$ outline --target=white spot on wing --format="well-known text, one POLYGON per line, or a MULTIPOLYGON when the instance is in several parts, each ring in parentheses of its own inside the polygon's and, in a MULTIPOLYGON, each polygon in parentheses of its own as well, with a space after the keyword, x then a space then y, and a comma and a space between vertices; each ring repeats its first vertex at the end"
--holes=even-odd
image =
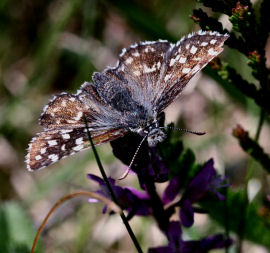
POLYGON ((55 140, 51 140, 49 141, 48 142, 49 146, 53 146, 57 145, 57 141, 55 140))
POLYGON ((185 63, 187 58, 185 57, 181 57, 179 61, 179 63, 185 63))
POLYGON ((208 54, 211 55, 216 55, 219 53, 215 51, 214 51, 213 47, 212 49, 211 47, 208 51, 208 54))
POLYGON ((145 73, 150 73, 156 71, 155 63, 151 68, 147 67, 144 63, 144 69, 143 69, 145 73))
POLYGON ((125 63, 130 64, 133 62, 133 58, 131 57, 130 57, 126 59, 125 63))
POLYGON ((164 79, 166 83, 168 81, 171 76, 171 74, 167 74, 164 79))
POLYGON ((134 57, 139 57, 141 55, 137 52, 139 51, 137 51, 132 54, 134 57))
POLYGON ((70 135, 68 134, 64 134, 62 135, 63 139, 70 139, 70 135))
POLYGON ((83 149, 84 146, 83 145, 79 145, 72 148, 74 149, 72 150, 77 151, 81 151, 79 150, 83 149))
POLYGON ((173 66, 175 62, 176 59, 174 58, 173 57, 170 61, 170 62, 169 66, 173 66))
POLYGON ((46 148, 41 148, 40 153, 42 154, 46 153, 46 148))
POLYGON ((201 30, 197 33, 200 35, 205 35, 206 33, 206 32, 201 30))
POLYGON ((126 52, 126 48, 123 48, 121 53, 120 56, 121 58, 126 52))
POLYGON ((83 144, 83 137, 79 137, 81 138, 76 139, 75 144, 76 142, 76 146, 77 145, 83 144))
POLYGON ((48 108, 48 105, 47 105, 45 107, 44 105, 43 111, 43 115, 45 113, 48 108))
POLYGON ((216 43, 218 41, 214 39, 213 38, 210 42, 211 45, 212 43, 212 45, 216 43))
POLYGON ((190 53, 193 54, 195 54, 196 53, 198 48, 194 46, 192 46, 191 50, 190 48, 190 53))
POLYGON ((203 42, 202 41, 201 46, 207 46, 208 44, 208 42, 203 42))
POLYGON ((191 69, 189 68, 183 68, 182 73, 186 74, 189 73, 191 69))
POLYGON ((63 129, 65 130, 61 130, 62 135, 63 134, 72 132, 74 130, 67 129, 63 129))
POLYGON ((59 160, 59 156, 55 154, 52 154, 48 156, 49 160, 50 158, 52 162, 55 162, 59 160))
POLYGON ((75 121, 76 119, 77 121, 80 120, 83 114, 80 110, 80 113, 79 111, 76 117, 73 117, 75 121))
POLYGON ((42 156, 38 155, 36 156, 35 157, 36 160, 41 160, 42 158, 42 156))

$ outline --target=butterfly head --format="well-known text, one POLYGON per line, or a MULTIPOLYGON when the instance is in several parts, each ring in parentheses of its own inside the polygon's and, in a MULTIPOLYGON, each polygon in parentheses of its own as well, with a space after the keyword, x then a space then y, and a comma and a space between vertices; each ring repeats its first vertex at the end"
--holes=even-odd
POLYGON ((155 123, 143 129, 142 128, 137 131, 141 136, 147 136, 147 140, 149 147, 154 147, 160 142, 164 141, 166 137, 166 135, 159 127, 159 126, 158 122, 155 123))

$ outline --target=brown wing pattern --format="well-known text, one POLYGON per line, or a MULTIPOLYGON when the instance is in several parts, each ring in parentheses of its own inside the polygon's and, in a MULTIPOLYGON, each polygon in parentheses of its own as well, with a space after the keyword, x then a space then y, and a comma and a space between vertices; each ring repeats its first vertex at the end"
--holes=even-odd
POLYGON ((127 49, 123 49, 123 50, 119 57, 119 61, 116 67, 107 69, 103 73, 112 78, 118 80, 122 81, 122 85, 123 85, 131 91, 134 98, 135 99, 142 104, 152 102, 160 89, 160 81, 163 74, 165 70, 165 63, 168 51, 174 45, 166 41, 160 41, 148 41, 135 44, 131 46, 127 49))
MULTIPOLYGON (((53 130, 49 130, 41 133, 34 137, 31 142, 29 146, 28 154, 26 160, 28 170, 32 171, 36 170, 41 169, 54 163, 66 157, 74 154, 80 151, 90 147, 90 144, 87 133, 86 128, 82 127, 82 128, 69 129, 53 130)), ((94 143, 96 146, 105 142, 111 141, 124 135, 125 131, 122 129, 110 129, 112 130, 95 131, 91 131, 91 135, 94 143)))
MULTIPOLYGON (((56 96, 49 102, 47 106, 45 106, 44 111, 40 118, 40 125, 44 127, 44 129, 51 129, 71 126, 73 127, 79 127, 84 125, 84 120, 83 116, 85 112, 91 112, 88 107, 81 102, 76 95, 69 94, 63 93, 56 96)), ((94 113, 92 110, 92 114, 94 113)))
POLYGON ((135 99, 147 107, 152 106, 153 110, 162 111, 175 99, 194 75, 223 50, 223 45, 228 36, 214 32, 205 32, 201 31, 189 35, 183 38, 174 45, 166 41, 144 42, 130 46, 128 49, 124 49, 120 56, 117 66, 113 68, 109 68, 102 73, 111 79, 120 80, 122 85, 128 88, 132 93, 135 99))
POLYGON ((187 35, 189 36, 185 37, 180 41, 176 43, 174 47, 170 50, 170 54, 166 62, 166 70, 163 75, 161 87, 156 103, 159 111, 163 111, 169 104, 173 102, 193 76, 215 57, 223 51, 223 45, 225 41, 228 37, 228 35, 223 35, 216 32, 207 32, 199 31, 198 33, 187 35))

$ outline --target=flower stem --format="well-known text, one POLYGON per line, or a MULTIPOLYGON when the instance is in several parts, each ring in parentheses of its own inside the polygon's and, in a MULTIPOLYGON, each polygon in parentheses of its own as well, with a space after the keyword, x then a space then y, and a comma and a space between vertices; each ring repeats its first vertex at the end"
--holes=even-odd
POLYGON ((265 116, 265 112, 262 108, 261 110, 259 122, 257 129, 256 136, 255 134, 255 139, 253 139, 257 142, 259 138, 263 124, 265 116))
MULTIPOLYGON (((247 172, 247 175, 245 181, 245 189, 246 197, 248 193, 247 189, 249 180, 250 180, 253 174, 254 168, 254 160, 251 156, 247 172)), ((255 142, 259 142, 258 141, 260 135, 264 120, 265 116, 265 113, 263 109, 261 109, 259 121, 257 128, 257 130, 254 139, 255 142)))
POLYGON ((169 217, 165 211, 161 200, 156 190, 155 183, 154 183, 152 178, 147 178, 145 181, 145 186, 148 193, 150 197, 151 204, 153 212, 153 216, 154 216, 158 224, 160 229, 168 236, 169 217))
MULTIPOLYGON (((120 206, 112 188, 109 181, 101 162, 95 147, 90 133, 86 119, 85 118, 85 123, 89 140, 93 150, 94 155, 101 173, 104 180, 109 191, 113 201, 119 206, 120 206)), ((143 252, 138 242, 136 237, 131 228, 125 215, 122 210, 122 213, 121 211, 120 216, 125 226, 138 252, 139 253, 143 253, 143 252)))
MULTIPOLYGON (((240 253, 242 252, 242 248, 243 240, 245 229, 245 223, 246 213, 248 202, 248 183, 251 178, 253 174, 254 168, 254 160, 251 156, 249 163, 247 171, 247 173, 245 181, 243 198, 242 205, 242 210, 243 216, 242 214, 242 219, 239 224, 239 239, 238 243, 237 252, 240 253)), ((263 109, 261 109, 260 116, 256 132, 254 139, 254 141, 258 142, 259 138, 262 128, 265 117, 265 113, 263 109)))

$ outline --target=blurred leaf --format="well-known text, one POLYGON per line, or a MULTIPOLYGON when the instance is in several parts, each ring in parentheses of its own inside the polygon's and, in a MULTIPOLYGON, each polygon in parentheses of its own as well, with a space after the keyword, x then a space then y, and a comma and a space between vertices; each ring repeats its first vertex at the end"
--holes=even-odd
POLYGON ((192 150, 189 149, 185 150, 177 160, 176 162, 178 162, 173 166, 168 167, 171 168, 170 170, 173 176, 174 175, 179 175, 179 174, 183 175, 187 174, 187 171, 191 171, 190 170, 194 164, 195 160, 195 156, 192 150))
POLYGON ((217 73, 217 71, 213 70, 210 66, 206 66, 203 71, 205 73, 216 81, 231 97, 237 102, 245 106, 247 105, 247 97, 240 91, 234 86, 226 79, 221 78, 217 73))
POLYGON ((213 202, 209 199, 201 202, 201 206, 209 211, 209 215, 220 224, 224 227, 227 226, 230 232, 234 232, 238 234, 243 232, 243 237, 248 240, 252 241, 255 243, 263 245, 270 248, 270 222, 264 219, 264 217, 259 214, 260 207, 257 203, 253 202, 248 205, 244 200, 244 195, 242 189, 237 192, 233 192, 232 190, 228 190, 227 194, 227 198, 225 202, 219 201, 215 201, 213 206, 213 202), (242 216, 246 211, 246 216, 244 217, 242 216), (244 223, 242 223, 243 217, 244 219, 244 223))
MULTIPOLYGON (((29 218, 26 214, 22 207, 15 202, 7 202, 0 206, 0 246, 1 252, 10 253, 8 252, 19 253, 29 253, 35 236, 36 232, 29 218)), ((35 253, 42 252, 40 245, 38 243, 35 253)))
MULTIPOLYGON (((34 189, 31 195, 28 199, 28 205, 36 201, 41 198, 45 198, 43 196, 60 185, 66 185, 70 187, 69 183, 75 184, 75 179, 78 178, 85 177, 84 174, 85 165, 89 162, 89 155, 85 154, 87 155, 74 157, 71 159, 69 159, 69 162, 63 161, 57 165, 49 169, 55 170, 44 179, 43 180, 39 180, 38 184, 34 185, 34 189)), ((90 151, 88 149, 85 153, 90 151)))
POLYGON ((123 0, 113 0, 108 2, 116 7, 125 17, 131 26, 139 32, 145 34, 147 38, 154 39, 154 40, 161 39, 166 39, 170 41, 175 42, 177 39, 170 34, 165 27, 163 22, 149 10, 144 9, 143 7, 138 5, 134 0, 127 1, 123 0))

